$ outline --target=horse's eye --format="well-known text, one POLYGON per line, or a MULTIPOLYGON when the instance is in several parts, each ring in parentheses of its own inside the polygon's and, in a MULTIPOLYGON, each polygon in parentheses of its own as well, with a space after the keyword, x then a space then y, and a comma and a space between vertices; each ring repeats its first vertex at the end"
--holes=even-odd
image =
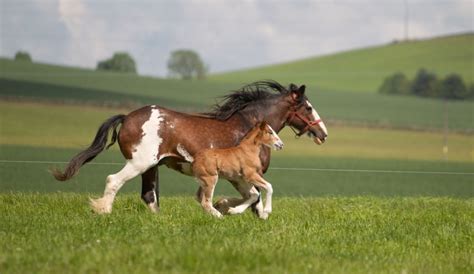
POLYGON ((307 111, 312 111, 312 107, 308 106, 306 108, 307 111))

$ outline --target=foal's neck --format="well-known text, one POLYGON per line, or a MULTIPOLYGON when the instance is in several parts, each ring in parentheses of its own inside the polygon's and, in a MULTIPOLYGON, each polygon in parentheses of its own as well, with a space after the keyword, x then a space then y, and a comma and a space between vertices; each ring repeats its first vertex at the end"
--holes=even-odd
POLYGON ((259 155, 262 147, 263 145, 263 143, 257 140, 255 135, 258 133, 252 132, 250 137, 244 138, 241 143, 240 146, 243 150, 248 151, 254 154, 259 155))

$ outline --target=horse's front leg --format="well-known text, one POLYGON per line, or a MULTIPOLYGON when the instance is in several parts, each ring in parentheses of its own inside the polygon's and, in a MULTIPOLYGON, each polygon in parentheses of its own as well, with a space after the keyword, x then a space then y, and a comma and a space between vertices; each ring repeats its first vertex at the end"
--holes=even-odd
POLYGON ((154 166, 142 174, 142 188, 141 197, 150 210, 156 214, 159 210, 159 175, 158 166, 154 166))

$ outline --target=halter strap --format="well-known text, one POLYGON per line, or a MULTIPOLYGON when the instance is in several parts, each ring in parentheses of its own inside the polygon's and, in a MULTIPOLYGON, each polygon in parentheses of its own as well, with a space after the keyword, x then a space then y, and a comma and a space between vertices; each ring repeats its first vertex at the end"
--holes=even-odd
POLYGON ((321 119, 313 120, 315 121, 310 121, 305 117, 300 114, 294 109, 292 110, 291 110, 289 118, 287 120, 287 124, 296 117, 303 121, 306 125, 306 127, 298 133, 295 128, 293 128, 290 124, 290 127, 293 131, 295 133, 296 137, 300 137, 301 136, 308 131, 311 126, 317 125, 323 121, 321 119))

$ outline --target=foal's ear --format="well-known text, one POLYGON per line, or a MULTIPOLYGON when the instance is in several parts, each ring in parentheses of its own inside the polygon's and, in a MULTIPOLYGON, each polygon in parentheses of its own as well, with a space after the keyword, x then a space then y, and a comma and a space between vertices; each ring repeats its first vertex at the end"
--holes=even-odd
POLYGON ((302 85, 298 88, 292 88, 291 91, 291 95, 292 99, 296 101, 300 101, 303 97, 305 92, 305 85, 302 85))
POLYGON ((261 123, 260 121, 259 127, 261 130, 265 130, 267 126, 267 122, 266 121, 262 121, 261 123))

